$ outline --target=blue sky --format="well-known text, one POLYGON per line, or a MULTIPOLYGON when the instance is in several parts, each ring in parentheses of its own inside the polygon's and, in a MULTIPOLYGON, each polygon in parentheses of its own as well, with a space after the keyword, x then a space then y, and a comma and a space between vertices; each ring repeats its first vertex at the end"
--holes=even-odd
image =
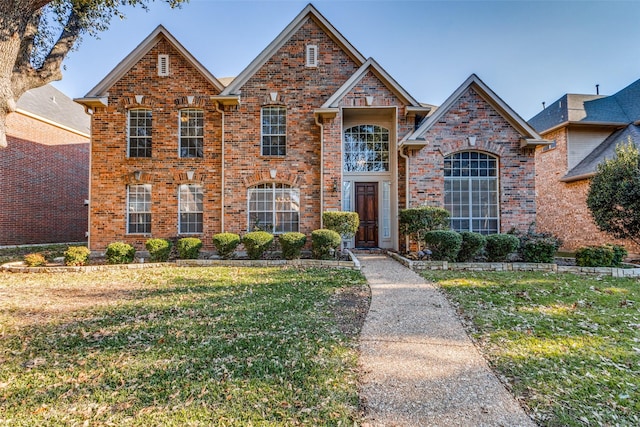
MULTIPOLYGON (((607 0, 593 1, 527 1, 521 0, 477 1, 364 1, 317 0, 311 3, 366 57, 372 57, 419 101, 439 105, 472 73, 476 74, 519 114, 527 120, 541 110, 543 102, 550 104, 565 93, 595 93, 595 85, 600 84, 600 94, 612 94, 640 78, 640 2, 607 0)), ((178 10, 172 10, 163 2, 156 0, 147 12, 140 9, 126 9, 126 20, 114 19, 109 30, 96 39, 88 38, 65 61, 64 79, 54 85, 71 97, 82 97, 106 75, 158 25, 162 24, 206 67, 217 77, 236 76, 250 63, 306 5, 309 1, 253 1, 193 0, 178 10)))

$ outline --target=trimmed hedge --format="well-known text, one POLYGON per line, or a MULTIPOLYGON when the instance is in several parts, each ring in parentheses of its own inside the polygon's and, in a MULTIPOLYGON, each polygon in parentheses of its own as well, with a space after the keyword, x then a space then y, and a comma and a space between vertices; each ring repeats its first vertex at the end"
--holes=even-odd
POLYGON ((359 216, 357 212, 335 211, 327 211, 322 213, 324 228, 327 229, 332 230, 336 232, 347 239, 352 238, 356 233, 359 227, 360 221, 359 216))
POLYGON ((169 240, 158 238, 148 239, 145 243, 145 247, 148 251, 150 255, 150 261, 155 262, 166 262, 169 258, 171 252, 172 244, 169 240))
POLYGON ((90 250, 84 246, 70 246, 64 253, 64 261, 65 265, 70 266, 83 266, 88 264, 88 259, 90 254, 90 250))
POLYGON ((231 259, 235 254, 235 250, 242 240, 238 234, 225 232, 214 235, 212 239, 219 256, 223 259, 231 259))
POLYGON ((559 246, 559 242, 556 238, 550 237, 545 237, 541 238, 537 238, 521 241, 521 246, 520 248, 522 255, 524 262, 541 263, 553 263, 559 246))
POLYGON ((113 242, 108 245, 105 253, 107 264, 124 264, 133 262, 135 255, 135 248, 131 245, 126 243, 120 242, 113 242))
POLYGON ((424 240, 427 246, 432 251, 431 258, 433 260, 440 261, 444 260, 449 261, 455 261, 461 247, 463 239, 461 235, 455 231, 451 230, 433 230, 425 233, 424 240))
POLYGON ((46 265, 47 261, 45 257, 42 254, 38 253, 31 253, 24 256, 24 263, 29 267, 37 267, 41 266, 46 265))
POLYGON ((460 233, 462 238, 462 242, 460 250, 457 256, 457 261, 461 262, 465 262, 472 261, 484 248, 486 244, 486 240, 485 236, 479 233, 472 232, 468 231, 464 231, 460 233))
POLYGON ((199 238, 191 237, 185 237, 187 238, 182 238, 177 241, 176 248, 178 255, 178 259, 198 259, 200 251, 202 247, 202 242, 199 238))
POLYGON ((521 241, 515 235, 509 234, 494 234, 486 236, 485 252, 487 256, 488 261, 493 262, 497 262, 506 261, 508 256, 518 250, 521 241))
POLYGON ((262 231, 253 231, 245 234, 242 238, 242 242, 250 259, 255 260, 260 259, 269 248, 274 240, 274 236, 268 232, 262 231))
POLYGON ((622 265, 622 261, 627 254, 626 248, 618 245, 604 245, 602 246, 590 246, 581 248, 577 251, 575 256, 577 265, 584 267, 618 267, 622 265))
POLYGON ((279 236, 278 240, 282 249, 282 254, 283 258, 290 260, 295 259, 299 259, 301 256, 301 251, 304 246, 306 242, 307 237, 303 233, 295 232, 289 232, 283 234, 279 236))
POLYGON ((312 254, 314 259, 332 259, 331 251, 337 251, 341 243, 341 237, 336 231, 325 229, 319 229, 313 231, 311 235, 312 241, 312 254))

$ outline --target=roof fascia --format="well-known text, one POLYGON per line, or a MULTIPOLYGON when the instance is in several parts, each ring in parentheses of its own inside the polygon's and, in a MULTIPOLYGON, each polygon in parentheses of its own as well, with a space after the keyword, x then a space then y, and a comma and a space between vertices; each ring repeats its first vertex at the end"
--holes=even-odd
POLYGON ((73 128, 62 124, 58 122, 38 115, 19 108, 14 111, 17 113, 53 126, 72 133, 82 136, 90 139, 91 135, 78 129, 73 128))
POLYGON ((590 172, 592 173, 589 173, 573 176, 568 177, 566 176, 560 179, 561 182, 566 182, 566 183, 571 182, 592 178, 597 173, 593 172, 590 172))
POLYGON ((222 84, 163 26, 160 25, 148 36, 128 55, 101 81, 87 93, 86 98, 98 97, 104 95, 109 88, 121 78, 146 54, 156 45, 160 37, 164 36, 173 46, 181 54, 215 87, 221 92, 224 88, 222 84))
POLYGON ((403 88, 372 58, 368 58, 366 62, 328 99, 320 108, 335 108, 339 107, 339 101, 347 94, 362 80, 369 70, 370 70, 390 89, 406 104, 420 110, 425 110, 425 114, 431 109, 427 107, 423 107, 403 88))
POLYGON ((356 63, 363 64, 366 59, 324 16, 320 14, 312 4, 308 4, 285 28, 223 91, 221 95, 228 95, 237 94, 240 89, 275 53, 279 49, 283 46, 290 37, 298 31, 306 21, 307 17, 311 17, 326 31, 329 36, 335 40, 356 63))
POLYGON ((585 121, 565 121, 554 126, 540 133, 542 134, 546 134, 564 127, 586 127, 590 126, 607 127, 617 128, 622 127, 629 125, 629 123, 619 122, 607 122, 585 121))

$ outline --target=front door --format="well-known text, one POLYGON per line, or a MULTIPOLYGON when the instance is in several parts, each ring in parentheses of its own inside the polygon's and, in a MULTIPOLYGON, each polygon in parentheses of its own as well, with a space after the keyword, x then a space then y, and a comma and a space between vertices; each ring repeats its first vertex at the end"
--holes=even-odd
POLYGON ((378 202, 377 198, 378 190, 378 184, 375 182, 363 182, 361 183, 355 182, 355 210, 359 215, 360 223, 358 231, 355 237, 355 246, 362 248, 378 247, 378 202))

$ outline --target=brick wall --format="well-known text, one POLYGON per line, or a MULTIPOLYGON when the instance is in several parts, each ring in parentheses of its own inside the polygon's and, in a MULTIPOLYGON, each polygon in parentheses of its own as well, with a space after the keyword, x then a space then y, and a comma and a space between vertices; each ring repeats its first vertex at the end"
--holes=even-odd
POLYGON ((83 203, 88 197, 89 163, 89 143, 88 138, 65 130, 18 113, 12 113, 8 118, 8 147, 0 150, 0 245, 15 245, 45 243, 78 242, 86 240, 85 233, 88 229, 87 216, 87 208, 83 203))

